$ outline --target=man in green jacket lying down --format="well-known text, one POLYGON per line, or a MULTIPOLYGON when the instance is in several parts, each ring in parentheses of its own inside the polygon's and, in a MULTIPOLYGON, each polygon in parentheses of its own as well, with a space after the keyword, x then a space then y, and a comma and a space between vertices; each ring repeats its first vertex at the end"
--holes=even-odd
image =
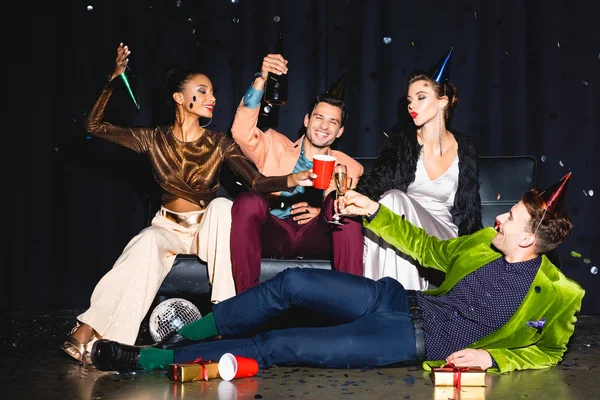
POLYGON ((479 366, 485 370, 502 373, 520 369, 538 369, 555 365, 561 360, 571 336, 584 293, 579 285, 566 277, 543 254, 553 249, 571 233, 572 223, 563 209, 570 173, 544 192, 528 191, 509 212, 498 216, 495 228, 485 228, 473 234, 440 241, 380 204, 354 191, 348 192, 337 205, 347 215, 364 216, 364 226, 424 266, 444 271, 447 276, 438 289, 423 292, 405 290, 400 283, 390 278, 374 280, 337 271, 306 268, 290 268, 249 290, 213 306, 213 312, 181 328, 154 346, 142 348, 105 340, 95 342, 91 354, 92 363, 100 370, 165 369, 170 364, 197 359, 218 360, 223 353, 255 358, 261 367, 301 365, 331 368, 355 368, 411 362, 421 363, 425 369, 448 362, 458 366, 479 366), (327 317, 321 326, 301 327, 264 331, 264 326, 290 307, 327 317), (223 339, 205 341, 220 335, 223 339))

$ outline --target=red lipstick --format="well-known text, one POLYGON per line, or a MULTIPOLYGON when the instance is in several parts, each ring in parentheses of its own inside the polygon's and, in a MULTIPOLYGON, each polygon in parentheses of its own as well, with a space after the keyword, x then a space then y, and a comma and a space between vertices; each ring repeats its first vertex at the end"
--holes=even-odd
POLYGON ((415 119, 418 115, 419 114, 415 112, 411 112, 409 113, 412 118, 415 119))

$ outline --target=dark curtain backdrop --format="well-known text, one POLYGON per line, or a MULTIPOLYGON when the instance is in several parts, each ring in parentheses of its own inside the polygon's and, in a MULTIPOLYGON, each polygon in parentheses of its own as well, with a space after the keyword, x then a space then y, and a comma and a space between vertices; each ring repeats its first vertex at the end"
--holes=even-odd
POLYGON ((17 129, 5 133, 15 152, 5 148, 5 159, 12 160, 5 173, 10 230, 4 231, 10 242, 1 272, 2 308, 29 310, 77 310, 87 308, 94 285, 113 264, 129 240, 147 224, 148 200, 153 184, 144 159, 112 144, 87 138, 80 125, 113 67, 117 44, 122 41, 131 47, 130 72, 142 108, 137 111, 123 86, 114 94, 106 118, 115 124, 142 125, 166 122, 156 100, 161 84, 159 71, 173 63, 198 67, 208 73, 216 89, 217 107, 211 127, 227 133, 237 105, 280 29, 284 34, 284 53, 289 62, 289 102, 265 121, 292 138, 297 137, 309 101, 347 70, 347 101, 349 116, 344 134, 334 147, 354 156, 376 156, 387 128, 405 119, 406 77, 415 68, 427 68, 454 46, 451 79, 459 88, 459 101, 452 127, 471 135, 483 155, 533 155, 538 161, 538 187, 545 188, 572 170, 568 207, 576 227, 559 251, 562 270, 587 290, 582 313, 600 313, 600 276, 589 271, 600 263, 598 162, 600 39, 600 2, 595 0, 505 1, 465 1, 253 0, 104 0, 37 5, 22 3, 27 9, 6 16, 21 27, 4 36, 19 52, 5 51, 5 64, 20 66, 15 74, 4 76, 12 89, 5 97, 16 109, 4 118, 17 122, 17 129))

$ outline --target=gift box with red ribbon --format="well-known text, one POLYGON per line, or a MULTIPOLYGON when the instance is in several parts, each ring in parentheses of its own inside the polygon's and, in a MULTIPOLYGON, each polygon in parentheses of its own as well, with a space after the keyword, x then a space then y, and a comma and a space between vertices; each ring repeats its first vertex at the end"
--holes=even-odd
POLYGON ((459 388, 462 386, 486 386, 485 379, 487 373, 479 367, 457 367, 450 363, 442 367, 434 368, 432 370, 432 378, 435 386, 453 386, 459 388))
POLYGON ((219 378, 219 365, 217 361, 205 361, 200 358, 193 361, 182 363, 170 364, 167 371, 168 378, 177 382, 186 382, 212 379, 219 378))

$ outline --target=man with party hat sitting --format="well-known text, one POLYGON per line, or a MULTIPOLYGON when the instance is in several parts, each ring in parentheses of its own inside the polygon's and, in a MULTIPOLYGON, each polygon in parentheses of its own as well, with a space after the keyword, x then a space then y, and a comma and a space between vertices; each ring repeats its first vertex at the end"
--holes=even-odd
MULTIPOLYGON (((331 183, 326 190, 309 187, 297 187, 292 191, 274 193, 267 195, 245 192, 235 197, 232 209, 231 254, 233 276, 238 294, 260 283, 261 257, 333 259, 334 269, 357 275, 363 275, 363 248, 361 227, 340 225, 333 230, 327 222, 332 219, 335 188, 331 183)), ((263 131, 257 127, 260 107, 269 73, 279 75, 288 73, 288 63, 281 54, 270 54, 264 57, 261 69, 239 104, 231 129, 232 135, 244 154, 256 165, 258 170, 265 176, 291 173, 295 171, 313 168, 313 158, 316 154, 334 156, 337 163, 346 165, 348 176, 356 183, 363 172, 363 166, 345 153, 331 149, 333 142, 343 134, 347 111, 344 102, 346 72, 324 93, 315 98, 304 117, 305 134, 294 142, 283 134, 273 129, 263 131)))
POLYGON ((397 280, 386 277, 377 281, 336 271, 306 268, 290 268, 255 287, 213 306, 213 312, 181 328, 172 335, 182 347, 165 350, 162 342, 144 349, 102 339, 96 342, 91 353, 92 363, 101 370, 165 369, 170 364, 197 359, 218 360, 225 352, 256 359, 261 367, 298 365, 331 368, 357 368, 437 360, 421 363, 426 370, 449 362, 458 367, 477 367, 496 373, 550 367, 561 361, 574 327, 585 291, 577 283, 568 278, 543 254, 559 245, 571 233, 572 223, 564 209, 566 190, 571 173, 545 191, 529 190, 508 212, 497 217, 495 228, 484 228, 472 234, 446 240, 432 236, 382 205, 355 191, 349 192, 337 203, 342 212, 364 216, 364 226, 398 248, 414 257, 424 266, 444 271, 447 276, 438 289, 425 291, 405 290, 397 280), (286 311, 295 308, 310 313, 328 315, 327 326, 293 328, 265 331, 263 327, 286 311), (201 342, 219 335, 223 337, 219 340, 201 342))

